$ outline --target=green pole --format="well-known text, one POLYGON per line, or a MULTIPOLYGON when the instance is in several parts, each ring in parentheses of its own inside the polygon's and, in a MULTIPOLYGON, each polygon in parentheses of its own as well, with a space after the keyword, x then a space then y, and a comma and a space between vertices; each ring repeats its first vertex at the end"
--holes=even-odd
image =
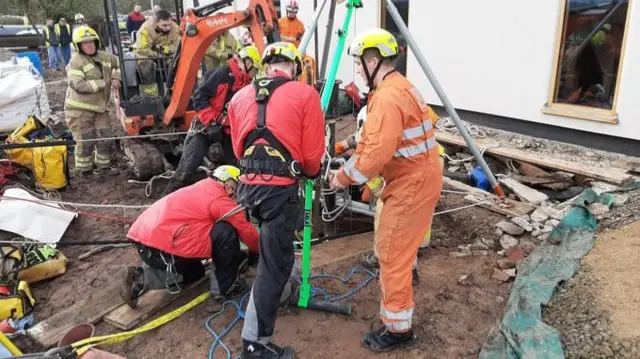
MULTIPOLYGON (((309 303, 311 288, 309 282, 311 263, 310 255, 311 249, 312 216, 314 180, 304 180, 305 200, 305 210, 303 240, 303 249, 301 271, 302 278, 298 303, 298 307, 307 308, 309 303)), ((334 83, 336 78, 341 56, 344 50, 347 35, 354 8, 362 6, 361 0, 349 0, 347 4, 347 12, 342 29, 338 34, 339 39, 327 80, 323 89, 321 96, 321 107, 324 113, 326 113, 332 93, 334 83)), ((330 37, 330 34, 325 35, 330 37)))

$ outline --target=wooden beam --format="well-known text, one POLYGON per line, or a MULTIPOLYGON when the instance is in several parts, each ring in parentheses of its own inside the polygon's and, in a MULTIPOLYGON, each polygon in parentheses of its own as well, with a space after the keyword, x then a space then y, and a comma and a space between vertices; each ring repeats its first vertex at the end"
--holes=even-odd
MULTIPOLYGON (((513 159, 537 165, 541 167, 548 168, 581 175, 595 179, 620 185, 623 185, 633 181, 633 177, 627 174, 625 170, 613 167, 599 168, 576 162, 572 162, 538 153, 534 153, 514 148, 501 146, 498 142, 488 139, 473 139, 479 148, 487 148, 486 153, 513 159)), ((467 147, 466 143, 462 137, 444 132, 436 131, 436 138, 440 142, 461 147, 467 147)))
MULTIPOLYGON (((133 309, 127 305, 123 304, 104 317, 104 321, 122 330, 129 330, 139 325, 151 316, 164 308, 177 299, 184 296, 192 297, 201 293, 200 283, 201 284, 209 279, 209 273, 205 277, 185 288, 178 294, 172 295, 163 290, 155 290, 144 293, 139 299, 137 308, 133 309)), ((373 238, 371 233, 364 233, 320 244, 312 248, 311 262, 313 268, 317 268, 353 257, 372 250, 373 242, 373 238)))
POLYGON ((54 346, 70 328, 77 324, 86 323, 94 324, 100 321, 104 316, 120 306, 124 303, 120 293, 121 289, 120 283, 115 283, 100 291, 88 292, 86 297, 67 308, 58 312, 45 320, 38 323, 27 331, 27 335, 37 342, 40 345, 46 348, 54 346))
POLYGON ((527 202, 535 204, 539 204, 549 199, 548 196, 525 185, 512 178, 500 178, 500 183, 513 192, 521 199, 527 202))
POLYGON ((493 194, 452 179, 444 177, 444 183, 445 187, 461 191, 465 191, 471 193, 464 198, 470 202, 477 203, 483 201, 488 201, 488 203, 478 205, 481 207, 506 216, 515 217, 522 216, 531 212, 537 207, 528 203, 511 200, 508 201, 508 206, 500 204, 499 197, 493 194))

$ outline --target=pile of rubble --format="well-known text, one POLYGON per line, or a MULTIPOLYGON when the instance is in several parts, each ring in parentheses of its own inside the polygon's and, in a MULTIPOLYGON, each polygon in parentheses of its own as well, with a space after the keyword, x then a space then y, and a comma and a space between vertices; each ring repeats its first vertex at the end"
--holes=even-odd
POLYGON ((9 50, 3 49, 5 48, 0 48, 0 62, 4 61, 8 61, 12 59, 15 55, 15 53, 9 50))

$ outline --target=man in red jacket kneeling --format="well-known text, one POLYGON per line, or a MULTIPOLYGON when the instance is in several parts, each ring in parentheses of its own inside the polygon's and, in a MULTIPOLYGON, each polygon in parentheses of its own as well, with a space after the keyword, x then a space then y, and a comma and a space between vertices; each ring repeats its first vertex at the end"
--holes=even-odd
POLYGON ((134 223, 127 234, 128 239, 133 241, 143 262, 142 266, 128 268, 122 295, 129 306, 136 307, 138 298, 144 291, 154 289, 166 289, 172 294, 180 290, 180 286, 196 281, 205 275, 205 268, 201 260, 211 258, 214 268, 211 273, 211 293, 214 300, 219 303, 244 293, 247 287, 243 280, 238 279, 238 273, 241 263, 247 257, 241 253, 240 240, 248 246, 250 260, 257 261, 259 247, 257 230, 247 218, 246 212, 233 200, 241 170, 232 166, 219 166, 210 177, 163 197, 143 212, 134 223))

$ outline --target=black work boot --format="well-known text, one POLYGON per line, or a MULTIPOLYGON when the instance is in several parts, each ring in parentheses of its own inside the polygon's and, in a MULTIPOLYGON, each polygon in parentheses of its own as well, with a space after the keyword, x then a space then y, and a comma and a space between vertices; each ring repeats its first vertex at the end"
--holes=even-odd
POLYGON ((119 171, 116 167, 110 166, 112 167, 100 167, 94 170, 95 175, 111 176, 115 176, 119 175, 119 171))
POLYGON ((415 266, 412 270, 412 286, 418 286, 420 282, 419 275, 418 271, 416 267, 415 266))
POLYGON ((408 332, 400 333, 394 333, 389 331, 384 324, 380 328, 374 331, 370 331, 365 333, 362 340, 362 345, 367 349, 377 352, 385 352, 404 347, 407 347, 412 345, 418 340, 412 328, 408 332))
POLYGON ((219 312, 226 301, 236 299, 242 296, 247 291, 248 287, 244 279, 238 278, 227 291, 226 294, 219 294, 210 296, 206 305, 205 309, 208 313, 212 313, 219 312))
POLYGON ((365 254, 364 253, 361 257, 361 264, 365 267, 371 269, 375 269, 379 268, 379 263, 377 258, 373 252, 365 254))
POLYGON ((282 348, 272 343, 265 344, 265 345, 254 342, 243 340, 243 349, 241 359, 294 359, 296 355, 295 349, 291 347, 286 347, 282 348))
POLYGON ((144 271, 142 267, 128 267, 126 272, 125 279, 123 284, 122 293, 123 298, 130 308, 134 308, 137 306, 137 302, 144 289, 144 271))

